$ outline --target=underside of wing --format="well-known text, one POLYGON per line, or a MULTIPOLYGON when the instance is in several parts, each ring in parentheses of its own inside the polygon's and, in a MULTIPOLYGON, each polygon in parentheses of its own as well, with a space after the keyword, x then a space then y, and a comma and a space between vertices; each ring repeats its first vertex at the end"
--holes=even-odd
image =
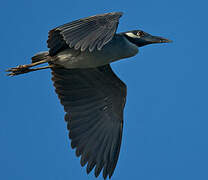
POLYGON ((123 120, 123 111, 125 103, 126 93, 126 86, 113 72, 109 64, 98 68, 84 69, 75 69, 53 68, 52 71, 54 85, 59 98, 66 112, 65 118, 69 132, 69 137, 71 140, 71 144, 72 148, 76 148, 76 155, 81 157, 80 162, 83 167, 87 163, 87 174, 95 167, 95 176, 97 177, 103 169, 103 177, 106 178, 107 176, 111 177, 116 166, 120 150, 122 136, 123 120))
POLYGON ((63 25, 53 29, 49 32, 49 37, 47 42, 50 49, 49 51, 50 55, 54 55, 62 49, 66 47, 67 46, 71 48, 75 48, 76 50, 81 49, 79 50, 84 51, 88 48, 90 52, 92 51, 96 48, 99 50, 112 39, 117 29, 118 23, 119 23, 119 19, 122 15, 122 13, 120 12, 115 12, 113 13, 108 13, 99 15, 91 16, 87 18, 80 19, 63 25))

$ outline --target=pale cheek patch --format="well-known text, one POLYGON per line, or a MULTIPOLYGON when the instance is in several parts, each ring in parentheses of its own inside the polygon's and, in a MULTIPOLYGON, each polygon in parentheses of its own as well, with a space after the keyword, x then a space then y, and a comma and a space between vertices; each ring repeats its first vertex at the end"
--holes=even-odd
POLYGON ((130 32, 126 33, 127 36, 134 38, 140 38, 140 36, 138 35, 136 35, 130 32))

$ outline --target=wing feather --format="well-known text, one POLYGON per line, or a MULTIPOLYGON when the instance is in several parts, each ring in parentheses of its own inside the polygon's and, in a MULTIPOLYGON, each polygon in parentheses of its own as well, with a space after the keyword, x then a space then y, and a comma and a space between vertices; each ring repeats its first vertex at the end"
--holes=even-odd
POLYGON ((54 83, 55 90, 66 112, 65 118, 69 132, 69 137, 71 140, 71 147, 76 149, 76 155, 81 157, 80 162, 81 166, 87 165, 86 170, 88 174, 95 167, 94 175, 97 177, 103 169, 103 177, 106 178, 107 176, 111 177, 116 166, 119 154, 122 136, 123 118, 123 111, 125 103, 126 93, 126 86, 113 72, 109 64, 98 68, 81 69, 52 68, 52 79, 54 83))
POLYGON ((48 42, 47 40, 50 55, 52 56, 58 53, 62 48, 67 46, 71 48, 75 48, 76 50, 81 49, 79 50, 84 51, 88 48, 91 52, 95 49, 101 50, 103 46, 109 42, 113 37, 116 31, 118 26, 119 20, 123 13, 121 12, 112 12, 114 13, 109 13, 98 15, 93 16, 85 18, 68 23, 53 29, 49 32, 48 42))

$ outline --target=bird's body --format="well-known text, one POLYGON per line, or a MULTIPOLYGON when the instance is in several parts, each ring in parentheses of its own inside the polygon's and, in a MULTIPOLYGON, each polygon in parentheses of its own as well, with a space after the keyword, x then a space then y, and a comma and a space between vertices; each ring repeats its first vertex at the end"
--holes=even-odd
POLYGON ((111 13, 103 14, 81 19, 63 25, 49 31, 48 45, 49 51, 39 53, 32 57, 32 63, 27 65, 22 65, 8 70, 10 76, 21 74, 42 69, 51 68, 52 72, 52 79, 54 83, 55 90, 66 113, 65 118, 69 132, 69 137, 71 140, 71 146, 76 149, 76 155, 81 157, 80 162, 83 167, 87 163, 87 174, 95 167, 95 176, 97 177, 103 169, 104 180, 107 176, 111 177, 116 166, 120 150, 122 136, 123 122, 123 111, 126 100, 126 86, 114 73, 110 66, 111 62, 134 56, 138 53, 138 47, 154 43, 159 43, 170 42, 170 40, 161 37, 153 36, 140 30, 135 30, 117 34, 116 32, 120 17, 122 16, 122 12, 111 13), (49 66, 34 68, 31 67, 48 62, 49 66))
POLYGON ((67 48, 56 55, 52 57, 52 62, 55 64, 60 65, 68 69, 79 68, 93 68, 105 65, 115 61, 134 56, 138 53, 138 47, 134 44, 127 40, 126 37, 120 34, 116 34, 111 41, 107 44, 100 50, 95 49, 93 53, 88 50, 84 51, 76 50, 73 48, 67 48))

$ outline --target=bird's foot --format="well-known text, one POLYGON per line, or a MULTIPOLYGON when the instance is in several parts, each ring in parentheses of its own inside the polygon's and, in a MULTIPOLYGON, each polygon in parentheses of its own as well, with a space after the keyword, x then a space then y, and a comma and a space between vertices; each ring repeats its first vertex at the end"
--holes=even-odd
POLYGON ((10 76, 13 76, 26 73, 32 71, 33 71, 33 69, 29 69, 29 66, 27 65, 19 65, 19 66, 12 68, 11 68, 5 71, 7 72, 11 72, 6 75, 10 76))
POLYGON ((50 66, 46 66, 35 68, 30 68, 31 66, 31 64, 27 64, 29 65, 20 65, 16 67, 8 69, 8 70, 5 71, 7 72, 11 72, 6 75, 10 76, 14 76, 30 72, 44 69, 52 68, 55 66, 52 64, 48 65, 50 66))

